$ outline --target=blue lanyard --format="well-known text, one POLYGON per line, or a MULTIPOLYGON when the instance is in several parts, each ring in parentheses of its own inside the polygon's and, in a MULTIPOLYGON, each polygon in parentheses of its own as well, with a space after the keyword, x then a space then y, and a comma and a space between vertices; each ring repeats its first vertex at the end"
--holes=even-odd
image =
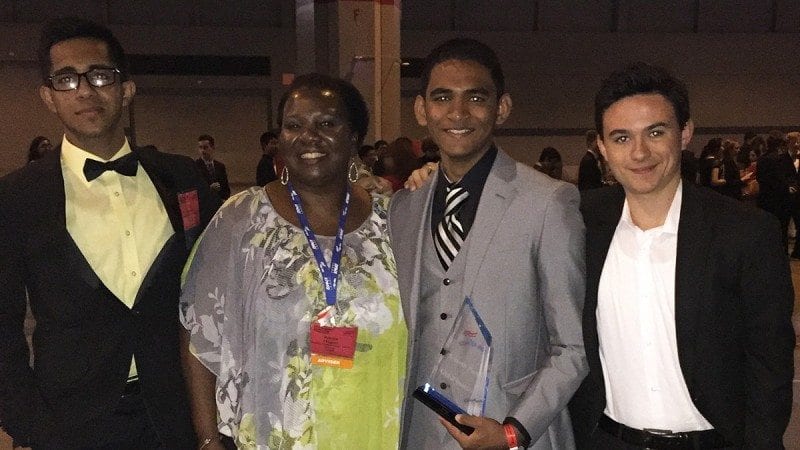
POLYGON ((327 305, 336 305, 338 278, 341 256, 343 248, 343 242, 344 230, 351 197, 351 189, 348 183, 341 211, 340 217, 330 264, 326 262, 324 256, 313 231, 303 210, 300 198, 289 181, 287 187, 299 221, 315 258, 323 280, 324 291, 327 305))

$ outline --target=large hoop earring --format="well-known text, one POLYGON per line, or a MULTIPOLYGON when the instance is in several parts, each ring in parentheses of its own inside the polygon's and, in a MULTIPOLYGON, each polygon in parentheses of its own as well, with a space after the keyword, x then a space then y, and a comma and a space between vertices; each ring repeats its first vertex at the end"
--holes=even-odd
POLYGON ((351 183, 355 183, 358 179, 359 177, 358 168, 356 164, 355 160, 351 160, 351 162, 348 169, 348 178, 351 183))
POLYGON ((284 166, 281 172, 280 183, 285 186, 288 184, 289 180, 289 176, 288 167, 284 166))

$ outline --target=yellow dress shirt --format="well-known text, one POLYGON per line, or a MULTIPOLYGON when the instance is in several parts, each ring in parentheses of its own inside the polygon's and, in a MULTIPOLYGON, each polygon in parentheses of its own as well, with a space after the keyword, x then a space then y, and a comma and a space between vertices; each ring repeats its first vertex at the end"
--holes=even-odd
MULTIPOLYGON (((166 210, 152 181, 140 164, 134 177, 125 176, 113 171, 107 171, 89 183, 82 172, 86 158, 106 162, 97 156, 75 146, 63 136, 61 149, 61 162, 65 191, 66 228, 79 249, 101 281, 122 303, 131 308, 145 276, 164 245, 174 232, 170 223, 166 210)), ((111 161, 132 152, 127 139, 111 161)), ((130 376, 136 376, 135 361, 132 361, 130 376)))

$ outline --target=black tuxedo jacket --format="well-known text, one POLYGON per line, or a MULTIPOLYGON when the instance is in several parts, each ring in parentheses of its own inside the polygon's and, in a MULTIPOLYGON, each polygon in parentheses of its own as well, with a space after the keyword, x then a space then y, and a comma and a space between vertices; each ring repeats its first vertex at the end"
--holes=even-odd
POLYGON ((220 182, 220 189, 217 193, 222 200, 225 200, 230 197, 230 190, 226 168, 222 162, 213 159, 213 173, 209 171, 207 166, 203 159, 198 157, 195 161, 199 170, 208 184, 216 182, 220 182))
MULTIPOLYGON (((795 341, 791 318, 794 297, 786 252, 782 247, 778 224, 772 216, 754 208, 746 208, 736 201, 688 183, 684 183, 678 234, 675 289, 675 323, 680 366, 694 404, 705 418, 737 448, 782 448, 782 437, 790 417, 792 400, 793 354, 795 341)), ((592 448, 588 440, 604 410, 606 397, 603 374, 599 356, 596 314, 599 281, 607 253, 623 209, 624 193, 620 186, 582 192, 582 209, 587 231, 587 288, 583 321, 584 336, 590 372, 570 404, 570 411, 579 448, 592 448)))
POLYGON ((191 246, 217 207, 219 200, 210 192, 190 158, 145 149, 133 149, 140 155, 140 162, 158 190, 175 233, 167 242, 145 276, 132 309, 128 308, 104 286, 85 259, 66 229, 64 183, 60 163, 60 148, 44 158, 0 179, 0 417, 7 432, 19 442, 31 442, 59 448, 68 448, 90 445, 99 431, 93 425, 95 419, 113 412, 126 384, 131 357, 135 354, 143 399, 158 433, 168 448, 194 448, 194 439, 182 376, 178 346, 180 326, 178 318, 179 277, 191 246), (27 291, 37 325, 33 336, 34 368, 28 367, 29 353, 23 331, 27 291), (192 191, 198 194, 201 218, 184 222, 177 194, 192 191))
POLYGON ((587 151, 582 158, 579 165, 578 180, 578 187, 581 191, 603 187, 602 178, 602 173, 598 164, 598 159, 595 155, 588 151, 587 151))

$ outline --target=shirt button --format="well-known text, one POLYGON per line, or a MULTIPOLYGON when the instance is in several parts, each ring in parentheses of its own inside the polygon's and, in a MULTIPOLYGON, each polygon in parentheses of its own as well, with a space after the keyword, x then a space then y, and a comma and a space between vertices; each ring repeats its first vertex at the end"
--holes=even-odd
POLYGON ((137 272, 135 271, 131 271, 131 276, 135 277, 137 276, 137 272))
POLYGON ((126 236, 130 236, 131 234, 130 230, 126 230, 125 233, 126 236))
POLYGON ((445 286, 449 286, 451 284, 451 280, 449 278, 445 278, 443 281, 443 283, 445 286))
POLYGON ((115 190, 114 194, 117 198, 118 197, 120 196, 120 192, 116 191, 115 190))
POLYGON ((447 389, 448 385, 446 383, 442 382, 441 384, 440 382, 440 388, 444 390, 445 389, 447 389))
POLYGON ((440 319, 442 320, 446 320, 448 316, 446 313, 441 313, 440 315, 440 319))

